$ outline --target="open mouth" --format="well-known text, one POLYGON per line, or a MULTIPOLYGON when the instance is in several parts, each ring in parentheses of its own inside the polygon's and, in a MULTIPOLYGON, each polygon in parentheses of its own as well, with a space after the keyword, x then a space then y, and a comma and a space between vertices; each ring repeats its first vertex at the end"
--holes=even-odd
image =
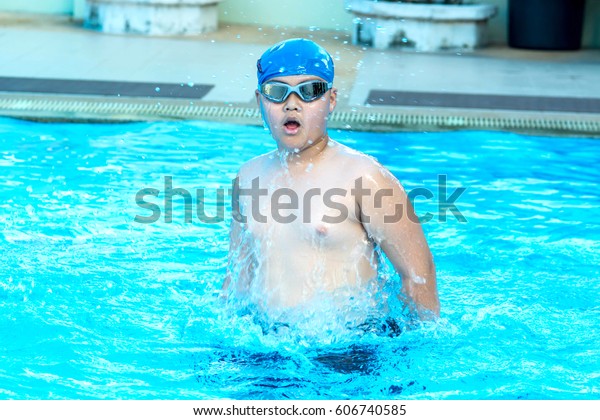
POLYGON ((294 119, 290 119, 285 122, 283 126, 284 126, 286 133, 290 134, 294 134, 297 133, 301 125, 300 122, 294 119))

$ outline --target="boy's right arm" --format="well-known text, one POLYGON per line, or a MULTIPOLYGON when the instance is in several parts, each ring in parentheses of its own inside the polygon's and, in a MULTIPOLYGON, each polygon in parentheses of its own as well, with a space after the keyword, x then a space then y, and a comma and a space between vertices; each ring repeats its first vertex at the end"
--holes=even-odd
POLYGON ((251 274, 254 260, 254 256, 248 240, 246 226, 243 222, 243 217, 240 210, 239 193, 239 173, 233 185, 232 198, 232 217, 229 235, 229 249, 227 273, 222 286, 223 295, 225 295, 230 285, 233 276, 237 276, 237 288, 247 290, 250 284, 251 274))
POLYGON ((229 249, 228 258, 227 273, 224 281, 222 287, 223 296, 225 296, 231 282, 231 279, 233 275, 232 270, 238 267, 239 263, 239 257, 238 253, 240 248, 241 228, 240 224, 232 219, 229 234, 229 249))

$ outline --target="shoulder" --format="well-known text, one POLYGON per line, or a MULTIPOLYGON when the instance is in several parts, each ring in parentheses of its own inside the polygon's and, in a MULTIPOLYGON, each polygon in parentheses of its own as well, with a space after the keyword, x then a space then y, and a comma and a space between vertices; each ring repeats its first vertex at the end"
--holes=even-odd
POLYGON ((357 178, 361 178, 365 184, 369 184, 373 186, 379 186, 392 184, 401 186, 399 181, 394 174, 385 167, 374 157, 341 144, 337 142, 334 147, 338 148, 337 153, 340 167, 344 168, 344 171, 348 171, 350 176, 357 178))
POLYGON ((250 179, 255 177, 260 176, 273 160, 275 157, 275 150, 262 155, 257 156, 244 163, 240 168, 238 172, 237 176, 242 179, 250 179))
POLYGON ((333 152, 333 156, 338 162, 338 164, 350 165, 359 169, 371 169, 381 166, 377 160, 373 157, 350 147, 337 142, 332 141, 330 146, 333 152))

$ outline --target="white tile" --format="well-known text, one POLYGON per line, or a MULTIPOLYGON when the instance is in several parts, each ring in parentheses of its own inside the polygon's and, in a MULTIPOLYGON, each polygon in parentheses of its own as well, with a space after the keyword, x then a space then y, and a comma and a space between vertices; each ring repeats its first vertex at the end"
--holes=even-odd
POLYGON ((594 97, 600 98, 600 65, 575 60, 543 62, 529 60, 497 58, 472 54, 461 55, 409 53, 397 51, 388 51, 384 52, 370 51, 365 54, 350 101, 354 105, 364 105, 370 89, 399 90, 406 91, 539 96, 594 97))

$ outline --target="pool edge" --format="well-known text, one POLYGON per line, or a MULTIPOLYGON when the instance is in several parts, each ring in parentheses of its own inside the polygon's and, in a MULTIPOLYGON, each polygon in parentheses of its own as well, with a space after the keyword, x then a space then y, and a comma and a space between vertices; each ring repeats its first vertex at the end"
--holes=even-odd
MULTIPOLYGON (((329 123, 330 129, 383 132, 392 131, 420 131, 487 130, 510 131, 531 134, 600 137, 600 122, 596 114, 471 109, 375 106, 356 106, 340 105, 331 116, 329 123)), ((47 122, 118 122, 190 120, 200 120, 249 125, 262 125, 258 109, 253 103, 213 103, 202 101, 197 102, 179 99, 133 98, 110 98, 93 96, 22 94, 0 94, 0 116, 47 122)))

